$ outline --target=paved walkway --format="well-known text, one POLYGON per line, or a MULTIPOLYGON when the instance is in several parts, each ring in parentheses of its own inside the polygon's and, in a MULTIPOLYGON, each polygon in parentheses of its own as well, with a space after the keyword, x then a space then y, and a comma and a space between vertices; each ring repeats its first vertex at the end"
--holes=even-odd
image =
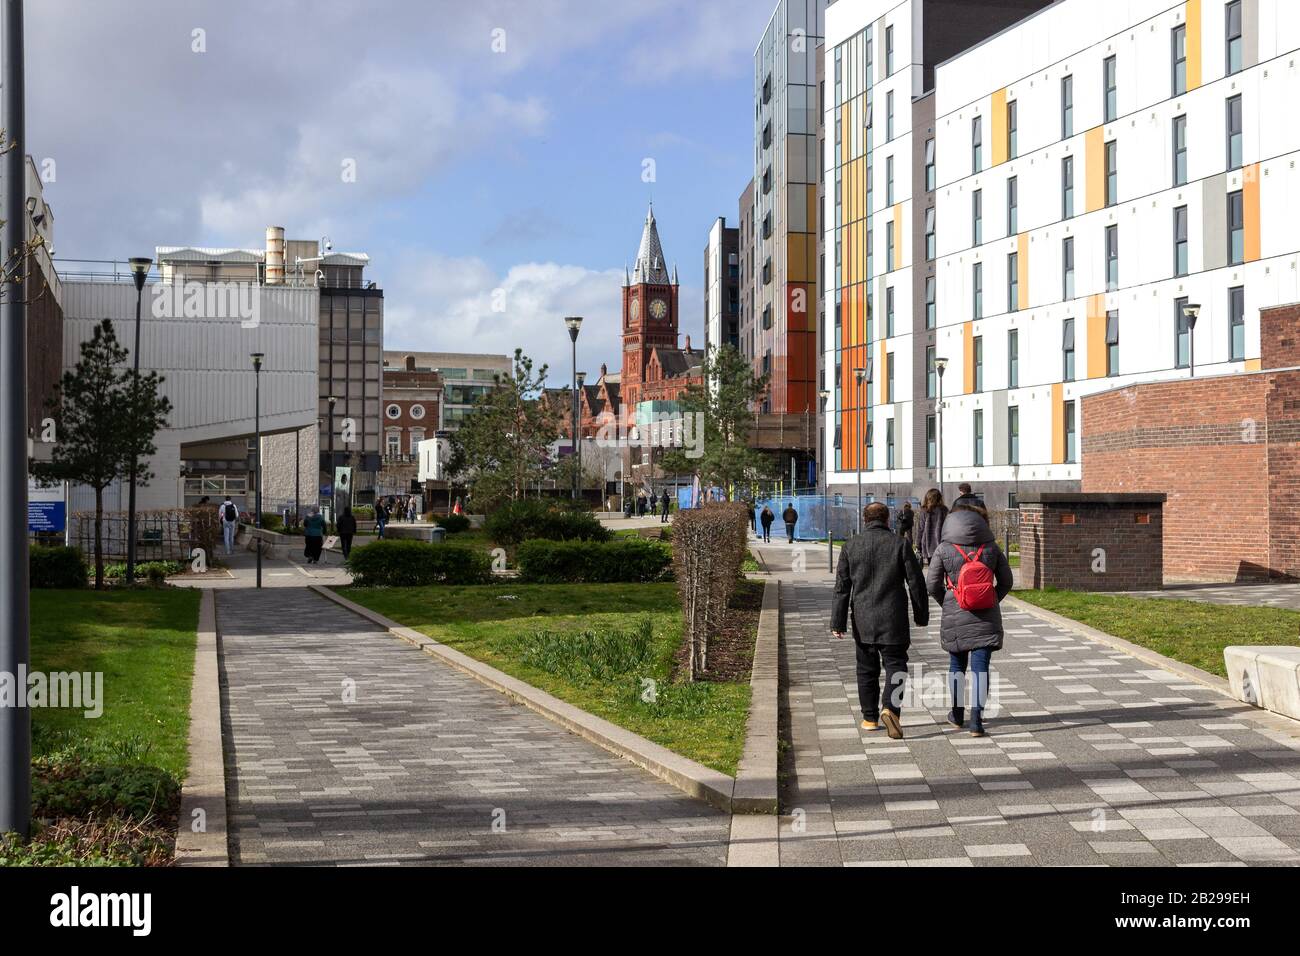
MULTIPOLYGON (((904 707, 902 742, 860 730, 852 640, 834 641, 828 632, 832 585, 824 548, 764 547, 764 558, 783 580, 783 709, 792 744, 782 802, 781 865, 1251 865, 1300 863, 1300 743, 1281 729, 1286 723, 1022 612, 1005 609, 1006 647, 994 657, 996 717, 990 714, 988 738, 977 739, 944 723, 948 705, 941 694, 904 707)), ((931 626, 912 638, 911 669, 942 680, 948 658, 936 642, 940 615, 932 603, 931 626)))
POLYGON ((234 864, 720 865, 726 862, 729 818, 381 631, 350 612, 302 588, 217 593, 232 852, 234 864))

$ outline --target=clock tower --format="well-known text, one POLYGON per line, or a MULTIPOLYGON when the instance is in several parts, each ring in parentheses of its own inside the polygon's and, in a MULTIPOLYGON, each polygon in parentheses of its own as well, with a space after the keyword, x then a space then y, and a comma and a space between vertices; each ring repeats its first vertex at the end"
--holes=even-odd
POLYGON ((622 289, 622 324, 623 354, 621 379, 622 401, 626 424, 634 423, 652 353, 657 348, 677 350, 679 314, 678 309, 679 286, 675 267, 671 276, 667 270, 652 205, 647 213, 635 264, 622 289))

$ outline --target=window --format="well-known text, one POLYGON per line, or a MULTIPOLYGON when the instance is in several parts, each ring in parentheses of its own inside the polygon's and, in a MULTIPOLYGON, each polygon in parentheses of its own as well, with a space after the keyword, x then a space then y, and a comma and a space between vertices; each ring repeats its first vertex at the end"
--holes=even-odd
POLYGON ((885 172, 886 176, 886 206, 894 206, 894 157, 890 156, 886 158, 886 168, 885 172))
POLYGON ((1020 461, 1019 434, 1019 411, 1018 406, 1009 406, 1007 412, 1008 448, 1008 463, 1012 465, 1019 465, 1020 461))
POLYGON ((1074 135, 1073 111, 1074 107, 1073 98, 1073 78, 1072 75, 1061 78, 1061 133, 1062 139, 1066 139, 1074 135))
POLYGON ((1066 237, 1062 242, 1062 297, 1064 301, 1071 301, 1075 296, 1075 262, 1074 237, 1066 237))
POLYGON ((891 75, 894 71, 894 26, 888 25, 885 31, 885 44, 886 76, 891 75))
POLYGON ((894 137, 894 92, 889 90, 886 94, 886 142, 892 141, 894 137))
POLYGON ((1229 288, 1229 310, 1230 360, 1239 361, 1244 359, 1245 313, 1244 294, 1244 287, 1229 288))
POLYGON ((983 449, 984 445, 983 409, 974 409, 972 417, 973 451, 973 466, 982 467, 984 463, 983 449))
POLYGON ((1185 205, 1174 209, 1174 276, 1186 276, 1188 272, 1188 209, 1185 205))
POLYGON ((894 230, 894 224, 892 220, 886 224, 887 257, 886 272, 892 272, 895 268, 895 253, 894 230))
POLYGON ((1075 380, 1075 319, 1070 318, 1063 320, 1062 347, 1063 364, 1062 369, 1062 380, 1067 382, 1075 380))
POLYGON ((1228 194, 1227 199, 1228 234, 1228 248, 1229 264, 1236 265, 1243 263, 1244 259, 1244 211, 1243 192, 1239 190, 1228 194))
POLYGON ((936 346, 928 346, 926 350, 926 398, 934 398, 937 393, 937 374, 935 362, 936 356, 936 346))
POLYGON ((1107 312, 1106 323, 1106 374, 1111 377, 1119 375, 1119 314, 1117 310, 1107 312))
POLYGON ((1186 29, 1185 25, 1179 25, 1172 30, 1172 95, 1176 97, 1185 94, 1187 90, 1187 68, 1186 29))
POLYGON ((1072 218, 1074 214, 1074 156, 1067 156, 1062 159, 1062 219, 1072 218))
POLYGON ((973 295, 972 308, 972 315, 975 320, 983 317, 983 270, 981 261, 972 264, 972 291, 973 295))
POLYGON ((937 322, 936 293, 937 282, 933 275, 926 278, 925 291, 925 317, 927 329, 935 329, 937 322))
POLYGON ((1007 184, 1007 235, 1012 236, 1018 234, 1018 178, 1013 176, 1008 179, 1007 184))
POLYGON ((926 191, 933 191, 936 187, 935 142, 933 138, 926 140, 925 149, 925 185, 926 191))
POLYGON ((886 373, 886 386, 885 402, 893 402, 895 395, 895 356, 893 352, 888 352, 885 357, 886 373))
POLYGON ((886 468, 892 470, 895 466, 895 442, 894 437, 895 427, 895 421, 892 417, 886 420, 886 468))
POLYGON ((1065 462, 1072 464, 1077 461, 1076 409, 1074 401, 1066 401, 1064 409, 1065 451, 1065 462))
POLYGON ((1173 185, 1178 186, 1185 185, 1187 181, 1187 120, 1186 115, 1175 117, 1173 121, 1173 185))
POLYGON ((1104 123, 1114 122, 1117 117, 1117 65, 1115 56, 1110 56, 1105 59, 1103 66, 1104 92, 1104 123))
POLYGON ((982 392, 984 379, 983 373, 984 367, 983 336, 974 336, 972 342, 972 348, 974 368, 974 391, 978 393, 982 392))
POLYGON ((770 304, 764 306, 764 309, 762 315, 762 329, 770 329, 772 326, 772 308, 770 304))
POLYGON ((1106 206, 1114 206, 1118 201, 1117 178, 1117 141, 1111 141, 1105 144, 1105 150, 1104 154, 1105 162, 1106 192, 1106 206))
POLYGON ((1243 66, 1242 56, 1243 52, 1242 7, 1240 0, 1236 0, 1226 5, 1226 30, 1225 73, 1234 74, 1240 71, 1243 66))
POLYGON ((1016 101, 1009 101, 1007 105, 1007 153, 1008 159, 1017 159, 1018 129, 1018 110, 1016 101))
POLYGON ((982 190, 977 189, 972 192, 972 245, 975 246, 982 244, 982 190))
POLYGON ((1018 367, 1019 363, 1018 329, 1009 329, 1007 340, 1008 366, 1008 388, 1014 389, 1019 387, 1018 367))
POLYGON ((1226 100, 1227 151, 1227 166, 1229 170, 1240 168, 1242 164, 1242 97, 1238 95, 1226 100))
POLYGON ((762 190, 764 194, 770 193, 772 184, 772 170, 769 165, 764 172, 762 182, 762 190))
POLYGON ((1175 363, 1177 368, 1186 368, 1190 365, 1191 333, 1190 325, 1185 309, 1189 301, 1187 297, 1181 297, 1175 300, 1175 363))
POLYGON ((1007 312, 1014 312, 1019 310, 1019 298, 1018 253, 1012 253, 1007 255, 1007 312))
POLYGON ((886 322, 885 337, 892 337, 895 333, 895 289, 892 287, 887 287, 885 293, 885 314, 886 322))
POLYGON ((934 415, 930 415, 926 417, 926 468, 936 468, 937 443, 936 436, 936 419, 934 415))
POLYGON ((1119 264, 1118 231, 1117 225, 1106 226, 1105 235, 1106 287, 1109 292, 1117 289, 1119 285, 1119 264))
POLYGON ((389 431, 386 435, 387 454, 391 457, 395 457, 401 454, 401 435, 400 431, 389 431))
POLYGON ((925 218, 925 238, 926 256, 927 260, 934 260, 936 256, 935 212, 935 208, 932 206, 927 208, 925 218))
POLYGON ((982 118, 977 116, 972 119, 972 174, 978 173, 982 171, 982 118))

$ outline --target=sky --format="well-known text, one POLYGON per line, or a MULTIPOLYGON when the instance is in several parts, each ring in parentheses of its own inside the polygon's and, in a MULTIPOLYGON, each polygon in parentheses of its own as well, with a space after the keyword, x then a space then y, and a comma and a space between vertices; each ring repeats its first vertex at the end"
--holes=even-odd
POLYGON ((329 237, 335 250, 370 254, 368 273, 385 291, 386 348, 510 353, 518 346, 566 382, 572 365, 563 315, 584 315, 578 365, 594 378, 602 362, 619 367, 619 288, 637 248, 648 202, 653 201, 666 256, 680 268, 682 333, 703 340, 703 252, 716 217, 736 226, 738 198, 752 174, 752 55, 772 10, 769 0, 274 0, 27 0, 28 149, 42 170, 55 224, 54 246, 58 259, 121 260, 167 245, 262 248, 266 225, 284 225, 288 238, 329 237))

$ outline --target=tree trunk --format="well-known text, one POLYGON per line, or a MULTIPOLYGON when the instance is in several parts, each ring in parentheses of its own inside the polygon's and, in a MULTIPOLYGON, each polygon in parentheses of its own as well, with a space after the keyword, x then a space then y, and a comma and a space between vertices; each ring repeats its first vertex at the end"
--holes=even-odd
POLYGON ((103 488, 96 488, 96 507, 94 529, 95 581, 95 590, 103 590, 103 564, 102 521, 103 507, 103 488))

